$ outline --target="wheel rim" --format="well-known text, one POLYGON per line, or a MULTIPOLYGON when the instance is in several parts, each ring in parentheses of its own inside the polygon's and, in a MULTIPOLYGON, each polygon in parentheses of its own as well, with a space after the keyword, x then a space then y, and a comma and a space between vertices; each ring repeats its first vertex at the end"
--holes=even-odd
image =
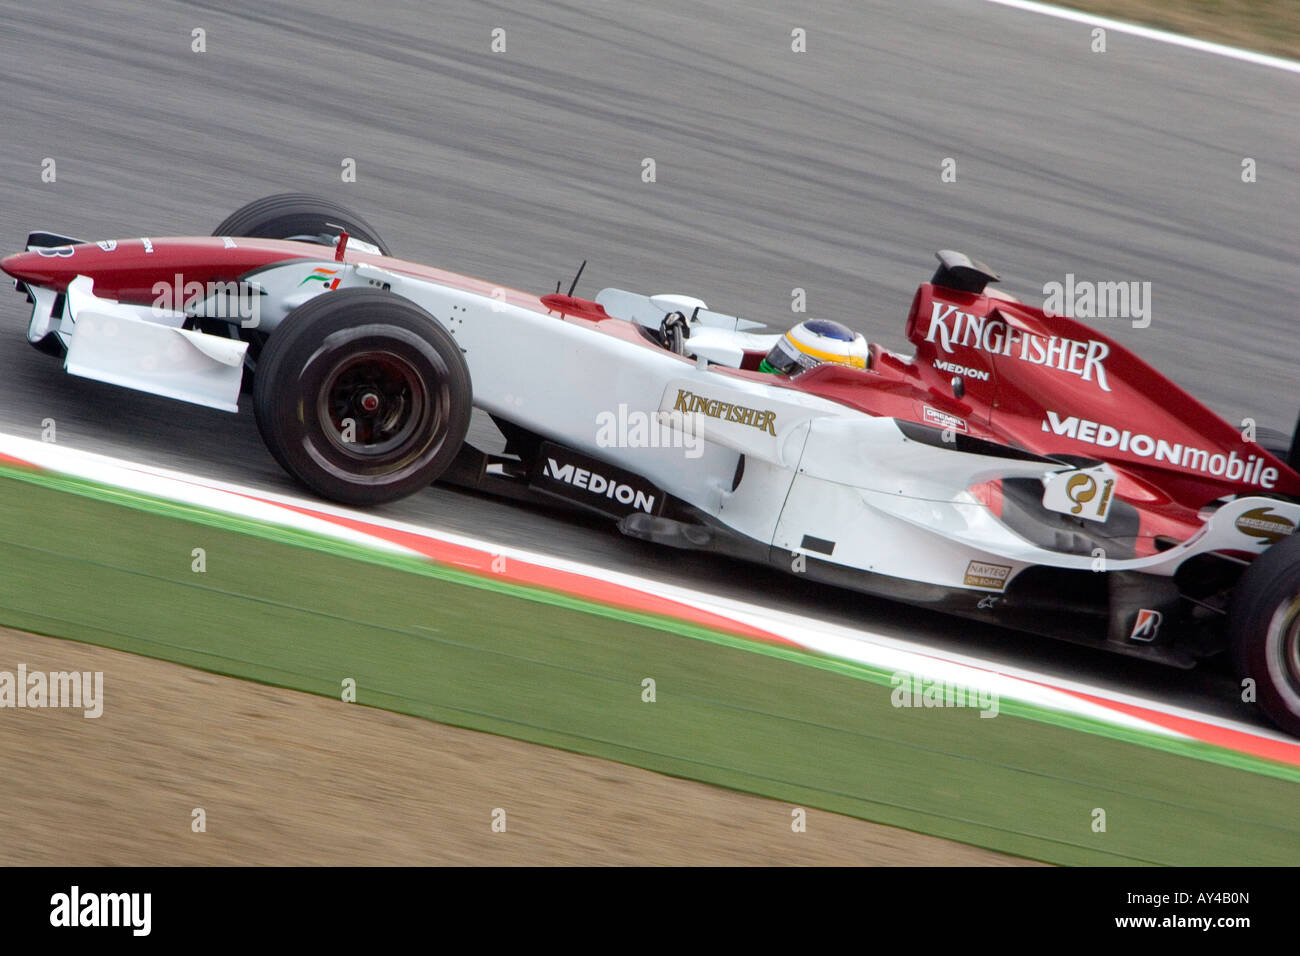
POLYGON ((372 350, 351 355, 337 363, 325 377, 318 393, 318 417, 324 434, 336 449, 355 459, 372 460, 400 456, 414 437, 427 433, 426 424, 435 413, 434 403, 423 378, 408 360, 390 351, 372 350))
POLYGON ((1291 682, 1292 687, 1300 688, 1300 594, 1295 594, 1290 601, 1277 609, 1269 623, 1269 636, 1273 637, 1274 629, 1278 634, 1278 651, 1282 657, 1282 666, 1291 682))
POLYGON ((1270 670, 1275 671, 1274 685, 1284 692, 1292 709, 1300 713, 1300 592, 1279 603, 1269 622, 1265 645, 1270 651, 1268 660, 1270 670))

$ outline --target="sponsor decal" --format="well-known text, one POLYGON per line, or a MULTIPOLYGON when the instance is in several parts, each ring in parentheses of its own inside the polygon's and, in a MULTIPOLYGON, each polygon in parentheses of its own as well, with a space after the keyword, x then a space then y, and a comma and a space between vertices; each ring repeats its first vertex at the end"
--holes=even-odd
POLYGON ((986 595, 980 599, 977 605, 977 609, 990 610, 995 608, 999 600, 998 596, 986 595))
POLYGON ((223 248, 228 249, 232 249, 237 248, 236 244, 233 238, 229 237, 222 237, 223 244, 223 248))
MULTIPOLYGON (((1093 500, 1097 494, 1097 481, 1089 475, 1075 475, 1068 480, 1066 488, 1066 495, 1075 504, 1070 513, 1078 515, 1083 510, 1085 504, 1093 500)), ((1106 480, 1103 484, 1102 495, 1096 507, 1096 513, 1097 517, 1104 520, 1109 500, 1114 484, 1113 480, 1106 480)))
POLYGON ((1265 457, 1249 454, 1244 458, 1231 450, 1227 455, 1161 439, 1073 416, 1065 417, 1049 409, 1042 423, 1042 431, 1100 447, 1116 449, 1125 453, 1228 480, 1270 489, 1275 487, 1279 474, 1277 467, 1266 466, 1265 457))
POLYGON ((148 238, 141 238, 145 254, 152 254, 154 250, 151 240, 148 238))
POLYGON ((726 422, 730 422, 753 427, 772 436, 776 435, 774 424, 776 412, 744 406, 707 398, 679 388, 673 411, 687 413, 697 413, 726 422))
POLYGON ((1149 642, 1154 641, 1158 635, 1163 618, 1160 611, 1143 608, 1139 610, 1129 637, 1131 641, 1149 642))
POLYGON ((970 367, 955 363, 942 360, 936 360, 931 364, 936 370, 980 381, 988 381, 990 377, 989 371, 970 367))
POLYGON ((1295 523, 1264 506, 1242 513, 1235 521, 1236 528, 1244 534, 1270 544, 1275 543, 1295 531, 1295 523))
POLYGON ((1102 522, 1107 520, 1115 482, 1114 474, 1108 466, 1102 465, 1091 468, 1065 471, 1054 474, 1046 482, 1042 503, 1046 509, 1084 519, 1102 522))
POLYGON ((315 269, 299 283, 299 287, 313 281, 322 283, 323 288, 329 290, 336 289, 341 281, 338 275, 338 270, 319 267, 315 269))
POLYGON ((117 246, 117 240, 102 240, 97 242, 96 245, 105 252, 112 252, 116 250, 117 246))
POLYGON ((961 418, 925 405, 923 413, 924 421, 939 428, 950 429, 964 433, 968 431, 966 420, 961 418))
POLYGON ((637 475, 550 443, 543 443, 540 456, 540 468, 535 467, 535 479, 553 491, 570 499, 619 517, 633 512, 656 513, 661 503, 662 493, 637 475))
POLYGON ((978 561, 970 561, 965 572, 964 584, 973 587, 979 587, 999 591, 1003 590, 1012 570, 1010 566, 1001 565, 978 561))
POLYGON ((1051 367, 1063 372, 1079 376, 1084 381, 1095 382, 1103 391, 1110 391, 1103 362, 1109 353, 1109 344, 1098 340, 1078 340, 1023 331, 1008 325, 1005 320, 997 316, 979 316, 961 311, 957 305, 935 300, 926 340, 937 343, 947 354, 953 354, 956 346, 1016 359, 1031 364, 1051 367))
POLYGON ((71 257, 74 253, 74 247, 69 245, 54 247, 39 247, 35 250, 39 256, 46 257, 55 257, 62 258, 71 257))

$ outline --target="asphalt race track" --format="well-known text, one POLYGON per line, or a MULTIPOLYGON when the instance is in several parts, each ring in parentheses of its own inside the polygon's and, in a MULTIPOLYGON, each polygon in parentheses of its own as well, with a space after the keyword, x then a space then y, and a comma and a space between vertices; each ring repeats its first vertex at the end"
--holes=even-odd
MULTIPOLYGON (((1036 300, 1044 282, 1066 278, 1150 281, 1153 321, 1145 330, 1111 319, 1103 327, 1234 422, 1246 414, 1289 433, 1299 409, 1296 230, 1300 215, 1300 76, 1112 32, 1105 53, 1090 52, 1091 28, 972 0, 818 2, 816 13, 729 0, 674 0, 652 4, 447 2, 268 4, 235 0, 218 12, 196 4, 129 0, 109 14, 85 1, 29 6, 0 14, 0 250, 18 252, 29 229, 45 228, 85 238, 206 233, 238 205, 269 192, 302 191, 337 197, 375 224, 398 254, 530 291, 547 292, 589 258, 579 294, 605 287, 701 295, 711 306, 783 327, 793 323, 791 290, 806 289, 809 314, 838 318, 892 348, 905 349, 902 325, 914 287, 933 271, 935 248, 960 248, 1000 270, 1007 290, 1036 300), (807 30, 807 53, 791 52, 792 29, 807 30), (1258 182, 1241 182, 1244 157, 1257 161, 1258 182), (943 159, 956 159, 956 182, 940 182, 943 159), (493 28, 505 29, 506 52, 490 52, 493 28), (344 158, 356 160, 356 183, 340 181, 344 158), (656 160, 656 183, 641 181, 644 158, 656 160), (56 159, 56 182, 41 181, 44 158, 56 159), (192 52, 194 29, 206 30, 206 52, 192 52)), ((1186 674, 939 617, 711 557, 656 551, 608 529, 438 487, 383 510, 385 514, 817 614, 928 643, 1160 696, 1212 713, 1239 715, 1225 668, 1186 674)), ((52 417, 60 444, 282 491, 296 490, 260 444, 249 407, 236 417, 72 378, 23 342, 28 309, 19 294, 0 296, 0 430, 33 438, 52 417)))

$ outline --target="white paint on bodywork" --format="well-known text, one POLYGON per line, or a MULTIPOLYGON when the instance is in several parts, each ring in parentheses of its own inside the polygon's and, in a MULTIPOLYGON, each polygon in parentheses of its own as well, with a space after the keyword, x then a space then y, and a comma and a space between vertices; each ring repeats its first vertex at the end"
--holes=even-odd
POLYGON ((685 352, 691 356, 704 358, 712 362, 734 368, 740 368, 746 350, 768 352, 781 337, 777 335, 760 335, 705 326, 692 328, 690 336, 684 343, 685 352))
POLYGON ((57 332, 59 317, 52 315, 52 309, 59 293, 53 289, 34 285, 27 287, 34 300, 33 308, 28 330, 28 339, 32 342, 38 342, 51 332, 57 332))
POLYGON ((80 276, 68 284, 67 320, 74 332, 67 337, 66 371, 70 374, 227 411, 236 412, 243 371, 243 357, 248 345, 241 341, 181 329, 137 317, 139 308, 95 298, 89 291, 90 280, 80 276))

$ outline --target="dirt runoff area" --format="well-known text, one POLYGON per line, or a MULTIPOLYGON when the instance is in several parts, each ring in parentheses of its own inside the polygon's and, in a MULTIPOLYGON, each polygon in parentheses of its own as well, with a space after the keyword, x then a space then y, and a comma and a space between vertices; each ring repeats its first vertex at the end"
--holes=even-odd
POLYGON ((812 864, 845 865, 1016 865, 1026 861, 944 840, 809 809, 804 833, 793 832, 791 805, 558 750, 218 675, 89 645, 0 629, 0 673, 104 672, 101 716, 88 719, 83 708, 0 709, 0 865, 581 865, 812 864), (492 827, 504 812, 504 833, 492 827))
POLYGON ((1258 51, 1293 59, 1300 59, 1300 3, 1295 0, 1055 0, 1061 5, 1099 15, 1188 35, 1197 38, 1258 51))

